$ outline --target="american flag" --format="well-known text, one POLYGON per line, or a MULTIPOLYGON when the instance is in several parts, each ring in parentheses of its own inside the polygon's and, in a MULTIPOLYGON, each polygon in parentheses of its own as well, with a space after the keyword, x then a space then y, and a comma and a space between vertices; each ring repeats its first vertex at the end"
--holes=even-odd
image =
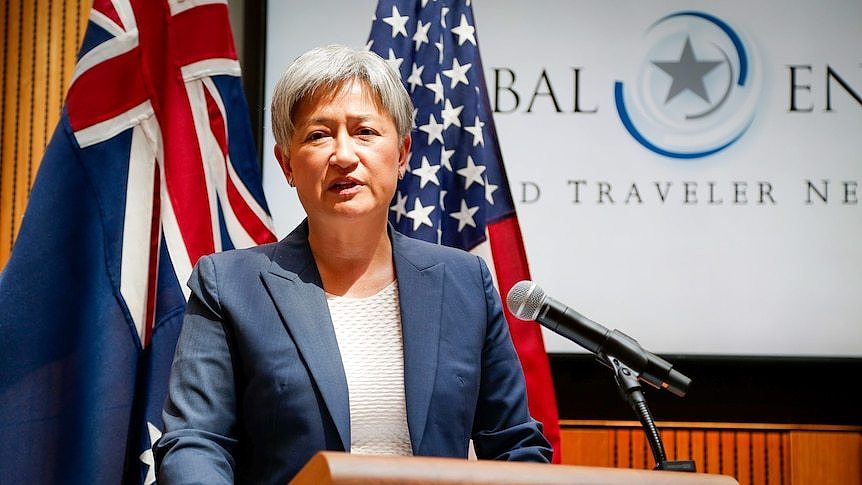
MULTIPOLYGON (((400 232, 418 238, 464 249, 483 255, 494 273, 501 294, 505 295, 517 281, 529 278, 526 256, 495 130, 480 57, 474 18, 470 1, 442 0, 380 0, 375 14, 368 46, 398 70, 415 106, 413 141, 408 175, 400 182, 390 210, 390 220, 400 232)), ((560 462, 559 426, 554 389, 539 326, 521 323, 505 310, 513 340, 525 373, 530 411, 534 417, 543 422, 545 434, 554 446, 554 462, 560 462)))
POLYGON ((4 480, 14 483, 153 483, 151 444, 161 435, 161 411, 167 388, 167 379, 188 293, 185 283, 200 256, 235 247, 245 247, 275 240, 263 193, 225 0, 95 0, 59 124, 43 158, 16 244, 0 279, 0 426, 0 461, 4 480))

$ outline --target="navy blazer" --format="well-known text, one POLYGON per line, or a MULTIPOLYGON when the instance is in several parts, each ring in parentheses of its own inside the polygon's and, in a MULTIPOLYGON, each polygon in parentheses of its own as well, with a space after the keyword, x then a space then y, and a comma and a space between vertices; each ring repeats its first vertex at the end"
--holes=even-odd
MULTIPOLYGON (((347 383, 321 280, 307 241, 307 223, 303 223, 282 241, 253 248, 219 253, 200 259, 188 283, 192 290, 170 377, 169 393, 163 413, 166 431, 154 447, 159 483, 286 483, 319 450, 348 450, 351 442, 347 383)), ((480 258, 469 253, 408 238, 389 228, 399 289, 403 336, 406 407, 409 433, 414 455, 466 458, 471 437, 479 458, 510 460, 549 461, 552 449, 541 433, 541 425, 529 416, 523 375, 488 267, 480 258)))

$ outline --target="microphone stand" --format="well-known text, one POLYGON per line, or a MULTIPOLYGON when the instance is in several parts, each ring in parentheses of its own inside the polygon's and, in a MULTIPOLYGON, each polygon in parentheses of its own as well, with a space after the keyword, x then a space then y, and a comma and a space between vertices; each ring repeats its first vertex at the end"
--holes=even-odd
POLYGON ((596 355, 602 362, 613 370, 616 383, 623 397, 633 409, 637 415, 646 435, 647 440, 650 446, 656 466, 656 470, 674 471, 695 472, 695 462, 691 460, 668 461, 661 437, 648 407, 638 379, 639 375, 614 356, 605 354, 596 355))

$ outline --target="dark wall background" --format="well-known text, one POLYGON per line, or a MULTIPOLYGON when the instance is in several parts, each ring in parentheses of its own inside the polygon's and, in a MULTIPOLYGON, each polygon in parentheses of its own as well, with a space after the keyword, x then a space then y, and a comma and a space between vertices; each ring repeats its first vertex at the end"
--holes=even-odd
MULTIPOLYGON (((862 425, 862 407, 855 397, 862 377, 862 359, 846 358, 831 358, 739 356, 707 356, 661 355, 693 381, 686 396, 681 398, 645 385, 645 394, 654 418, 660 421, 684 421, 862 425)), ((587 354, 550 354, 550 360, 561 419, 633 420, 637 417, 622 399, 615 385, 611 371, 587 354)))

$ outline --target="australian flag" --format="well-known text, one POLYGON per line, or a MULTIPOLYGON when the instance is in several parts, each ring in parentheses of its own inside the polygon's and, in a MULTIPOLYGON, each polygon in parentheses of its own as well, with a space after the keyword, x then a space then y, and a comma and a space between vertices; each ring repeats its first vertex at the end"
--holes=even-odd
MULTIPOLYGON (((530 278, 526 256, 494 126, 480 55, 474 17, 468 0, 381 0, 376 9, 368 47, 385 59, 399 72, 415 106, 413 140, 408 175, 400 182, 390 210, 390 220, 399 231, 410 236, 467 250, 483 255, 495 275, 498 288, 504 296, 517 281, 530 278)), ((558 415, 548 361, 539 327, 518 321, 506 310, 513 341, 525 373, 531 415, 543 422, 545 434, 554 447, 554 462, 561 460, 558 415)))
POLYGON ((151 443, 162 434, 161 411, 170 367, 188 293, 185 283, 197 259, 212 252, 275 240, 264 197, 225 1, 95 0, 61 118, 43 158, 11 257, 0 276, 0 479, 6 483, 153 483, 151 443))

